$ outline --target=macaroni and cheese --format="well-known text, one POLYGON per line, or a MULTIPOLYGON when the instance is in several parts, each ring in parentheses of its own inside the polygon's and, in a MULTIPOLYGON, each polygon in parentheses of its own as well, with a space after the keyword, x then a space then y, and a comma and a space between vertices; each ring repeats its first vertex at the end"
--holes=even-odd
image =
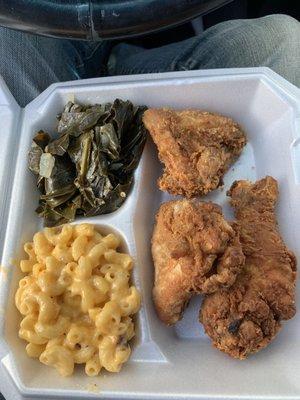
POLYGON ((115 234, 102 235, 96 231, 93 225, 84 223, 76 225, 65 225, 53 228, 46 228, 34 235, 33 242, 28 242, 23 247, 29 258, 20 262, 20 269, 27 275, 20 280, 15 299, 17 308, 24 317, 20 325, 19 336, 28 342, 26 349, 28 356, 38 358, 42 363, 55 367, 62 376, 72 375, 75 364, 85 364, 85 373, 90 376, 97 376, 102 367, 111 372, 118 372, 123 363, 127 361, 131 351, 128 343, 134 335, 134 325, 132 317, 140 308, 140 295, 135 286, 130 286, 130 274, 133 265, 132 258, 127 254, 116 251, 120 243, 118 238, 115 234))

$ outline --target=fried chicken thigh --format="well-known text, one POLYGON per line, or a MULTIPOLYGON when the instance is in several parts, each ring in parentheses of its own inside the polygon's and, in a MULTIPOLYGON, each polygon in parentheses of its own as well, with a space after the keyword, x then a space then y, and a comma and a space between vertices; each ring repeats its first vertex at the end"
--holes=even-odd
POLYGON ((200 195, 204 195, 221 185, 223 176, 233 162, 240 154, 246 142, 245 134, 238 125, 232 119, 216 114, 194 110, 176 111, 165 109, 148 109, 144 114, 143 121, 157 146, 161 162, 165 164, 164 172, 158 183, 160 189, 176 195, 183 195, 188 198, 200 195))
POLYGON ((238 237, 232 227, 223 217, 220 207, 215 204, 183 199, 162 204, 157 214, 152 241, 152 252, 155 269, 155 279, 153 293, 154 301, 159 318, 168 325, 173 324, 179 320, 185 307, 193 294, 198 293, 212 293, 218 289, 231 286, 234 282, 244 263, 244 257, 238 237))
POLYGON ((287 320, 293 317, 295 313, 295 291, 296 263, 295 256, 286 246, 279 233, 275 213, 275 206, 278 194, 277 181, 271 177, 267 177, 253 184, 247 181, 236 181, 232 186, 228 194, 231 198, 231 203, 234 208, 237 220, 236 227, 246 259, 245 266, 233 286, 229 289, 223 289, 211 295, 207 296, 202 305, 200 317, 206 332, 212 339, 214 346, 234 357, 242 359, 268 345, 280 329, 282 320, 287 320))

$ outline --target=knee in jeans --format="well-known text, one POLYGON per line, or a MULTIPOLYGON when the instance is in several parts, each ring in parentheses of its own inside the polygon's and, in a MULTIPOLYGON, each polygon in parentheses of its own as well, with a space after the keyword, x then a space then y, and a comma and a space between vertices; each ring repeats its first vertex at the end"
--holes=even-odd
POLYGON ((214 26, 195 38, 193 42, 180 58, 176 60, 176 69, 214 68, 219 67, 244 67, 265 65, 265 61, 272 55, 276 53, 280 54, 291 55, 293 59, 300 50, 300 23, 295 19, 287 15, 281 14, 274 14, 262 18, 246 20, 236 20, 226 21, 214 26))
POLYGON ((300 23, 294 18, 290 16, 283 14, 276 14, 265 17, 267 23, 272 30, 274 35, 274 39, 278 40, 278 44, 283 42, 290 43, 295 42, 294 38, 298 39, 295 41, 299 43, 300 37, 300 23))
POLYGON ((236 46, 236 48, 243 48, 243 58, 245 65, 251 64, 254 66, 265 65, 265 62, 270 62, 274 55, 277 57, 288 57, 293 60, 300 50, 300 24, 297 20, 290 16, 282 14, 275 14, 252 20, 246 20, 247 22, 242 35, 237 35, 234 40, 232 46, 236 46))

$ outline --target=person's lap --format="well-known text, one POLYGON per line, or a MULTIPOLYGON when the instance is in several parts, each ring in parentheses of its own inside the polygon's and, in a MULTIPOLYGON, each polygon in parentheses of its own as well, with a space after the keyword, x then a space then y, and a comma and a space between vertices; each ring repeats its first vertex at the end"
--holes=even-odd
POLYGON ((4 79, 13 95, 21 106, 24 106, 51 84, 55 82, 88 78, 94 76, 100 76, 106 74, 106 69, 105 65, 112 45, 108 42, 101 42, 95 43, 48 38, 12 30, 0 27, 0 74, 4 79))
POLYGON ((148 50, 141 49, 131 46, 121 44, 115 48, 110 59, 110 73, 115 75, 199 69, 246 67, 268 66, 298 86, 300 86, 300 23, 291 17, 284 15, 273 15, 262 18, 249 20, 231 20, 216 25, 205 31, 200 35, 184 41, 159 48, 148 50))
POLYGON ((268 66, 298 86, 300 86, 300 23, 291 17, 280 15, 275 15, 253 20, 236 20, 223 22, 205 31, 200 35, 181 42, 158 48, 147 50, 124 44, 116 45, 111 54, 112 42, 93 43, 46 38, 10 30, 0 27, 0 72, 15 97, 21 106, 25 105, 52 83, 60 81, 72 80, 105 75, 106 74, 115 75, 197 69, 264 66, 268 66), (107 62, 109 56, 108 69, 107 62))

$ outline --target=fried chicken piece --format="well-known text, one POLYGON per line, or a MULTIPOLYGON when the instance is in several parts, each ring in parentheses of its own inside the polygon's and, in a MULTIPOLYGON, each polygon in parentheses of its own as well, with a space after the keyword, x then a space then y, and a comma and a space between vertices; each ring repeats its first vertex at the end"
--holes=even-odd
POLYGON ((184 309, 193 294, 198 293, 211 293, 223 287, 228 287, 233 284, 244 263, 244 257, 238 237, 230 225, 223 217, 220 207, 215 204, 183 199, 162 204, 158 212, 152 240, 152 252, 155 269, 155 279, 153 293, 154 301, 159 318, 166 324, 173 324, 181 318, 184 309))
POLYGON ((158 183, 160 189, 176 195, 183 195, 188 198, 199 195, 204 195, 222 185, 222 177, 232 163, 240 154, 246 142, 245 134, 238 125, 232 119, 216 114, 194 110, 175 111, 167 109, 148 109, 144 114, 143 121, 157 146, 161 162, 165 164, 164 172, 158 183))
POLYGON ((279 233, 275 213, 275 206, 278 194, 277 181, 271 177, 267 177, 253 184, 247 181, 236 181, 232 186, 228 194, 231 198, 231 203, 235 210, 235 214, 237 219, 236 226, 246 259, 244 269, 237 278, 235 283, 229 290, 222 290, 214 294, 207 296, 203 303, 200 317, 206 332, 211 338, 215 347, 227 353, 233 357, 243 359, 267 346, 280 329, 282 320, 287 320, 293 317, 295 313, 295 294, 296 260, 294 254, 286 247, 279 233))

